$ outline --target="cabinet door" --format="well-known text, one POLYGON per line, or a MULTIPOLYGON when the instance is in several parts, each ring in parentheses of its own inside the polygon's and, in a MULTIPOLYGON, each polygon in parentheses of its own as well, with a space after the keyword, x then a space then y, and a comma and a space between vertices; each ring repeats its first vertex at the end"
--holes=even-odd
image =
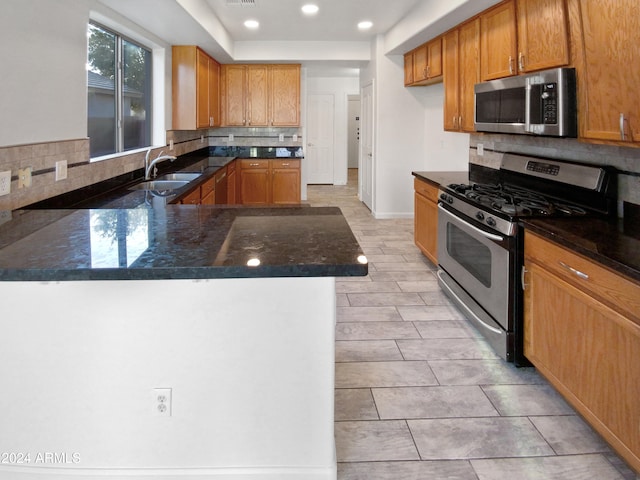
POLYGON ((414 53, 410 52, 404 55, 404 85, 407 86, 411 85, 414 81, 413 74, 413 54, 414 53))
POLYGON ((227 191, 227 199, 226 203, 232 205, 236 204, 237 200, 236 197, 236 184, 237 180, 236 173, 236 169, 228 172, 227 191))
POLYGON ((231 126, 245 126, 246 121, 245 112, 246 82, 246 68, 242 65, 224 65, 222 69, 224 82, 223 87, 224 125, 231 126))
POLYGON ((242 160, 240 171, 240 199, 242 204, 247 205, 267 204, 270 203, 270 185, 269 164, 269 160, 242 160))
POLYGON ((580 103, 579 107, 581 131, 579 136, 590 139, 640 143, 640 67, 640 49, 638 45, 638 33, 640 29, 640 3, 636 0, 581 0, 572 2, 572 10, 577 11, 582 23, 582 32, 578 32, 578 37, 582 42, 578 67, 580 103))
POLYGON ((221 126, 221 107, 220 103, 221 99, 220 87, 221 67, 219 63, 211 57, 209 60, 209 108, 210 126, 221 126))
POLYGON ((428 51, 425 44, 413 51, 413 83, 418 83, 423 81, 427 79, 428 51))
POLYGON ((299 160, 271 160, 272 199, 272 203, 277 204, 291 204, 300 202, 300 165, 299 160))
POLYGON ((427 258, 437 265, 437 203, 438 189, 426 182, 420 180, 416 178, 414 181, 415 194, 414 199, 414 241, 427 258))
POLYGON ((475 131, 474 120, 475 102, 474 97, 474 88, 475 84, 480 82, 480 21, 478 18, 461 26, 459 30, 459 70, 460 74, 459 83, 459 118, 458 128, 466 132, 471 132, 475 131))
POLYGON ((569 61, 568 28, 567 12, 565 0, 517 0, 518 65, 518 70, 522 73, 567 65, 569 61))
POLYGON ((496 7, 480 15, 481 27, 481 76, 483 81, 511 76, 516 74, 516 15, 514 2, 511 0, 496 7))
POLYGON ((197 73, 196 77, 197 107, 197 128, 205 128, 210 126, 209 105, 209 56, 199 49, 196 49, 196 58, 197 64, 196 69, 197 73))
POLYGON ((444 94, 444 130, 455 131, 459 129, 459 97, 460 93, 459 84, 459 44, 458 46, 459 33, 457 29, 446 34, 443 39, 443 72, 444 94))
POLYGON ((427 78, 431 79, 436 78, 442 76, 442 38, 438 36, 438 38, 428 43, 426 47, 428 52, 427 69, 427 78))
POLYGON ((247 68, 247 82, 248 86, 247 107, 247 113, 246 118, 248 126, 269 126, 268 105, 268 69, 267 65, 249 65, 247 68))
POLYGON ((300 122, 300 65, 273 65, 270 69, 270 110, 271 112, 270 125, 278 127, 291 126, 299 126, 300 122))

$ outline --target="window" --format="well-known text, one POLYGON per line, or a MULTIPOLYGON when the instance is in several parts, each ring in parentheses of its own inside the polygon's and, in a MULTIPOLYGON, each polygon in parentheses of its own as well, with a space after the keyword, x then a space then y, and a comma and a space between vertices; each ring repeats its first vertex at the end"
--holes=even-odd
POLYGON ((90 23, 88 27, 88 136, 90 140, 90 156, 95 157, 145 147, 151 145, 151 102, 152 96, 151 51, 95 23, 90 23))

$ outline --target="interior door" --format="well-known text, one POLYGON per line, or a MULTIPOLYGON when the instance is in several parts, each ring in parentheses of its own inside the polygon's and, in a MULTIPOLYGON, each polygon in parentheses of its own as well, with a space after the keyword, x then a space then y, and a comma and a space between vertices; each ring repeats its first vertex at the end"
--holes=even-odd
POLYGON ((308 160, 308 184, 334 184, 334 120, 335 100, 333 94, 311 94, 308 98, 307 137, 307 148, 304 155, 308 160))
POLYGON ((369 209, 373 211, 373 189, 374 167, 373 134, 374 130, 373 87, 373 83, 363 88, 361 97, 362 115, 361 121, 362 125, 360 169, 360 199, 369 209))

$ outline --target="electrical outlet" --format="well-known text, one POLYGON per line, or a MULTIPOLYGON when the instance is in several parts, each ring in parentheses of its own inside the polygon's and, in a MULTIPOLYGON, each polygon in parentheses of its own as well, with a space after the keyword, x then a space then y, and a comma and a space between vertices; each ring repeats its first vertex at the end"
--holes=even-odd
POLYGON ((484 154, 484 147, 482 143, 478 143, 477 146, 477 152, 478 156, 483 156, 484 154))
POLYGON ((293 134, 292 140, 294 141, 292 142, 297 142, 298 140, 298 136, 297 134, 293 134))
POLYGON ((154 388, 152 391, 152 403, 153 415, 163 417, 168 417, 172 416, 172 388, 154 388))
POLYGON ((279 134, 279 142, 284 142, 284 134, 280 133, 282 134, 279 134))
POLYGON ((0 196, 7 195, 10 193, 11 185, 11 169, 6 171, 0 172, 0 196))
POLYGON ((67 178, 67 161, 65 160, 61 160, 56 162, 55 167, 55 181, 58 181, 63 180, 67 178))
POLYGON ((233 142, 234 140, 234 136, 233 134, 229 134, 228 137, 228 142, 233 142))
POLYGON ((169 143, 169 149, 171 152, 174 148, 174 144, 173 140, 170 140, 169 143))
POLYGON ((27 188, 31 186, 32 182, 32 167, 26 167, 26 168, 18 170, 18 188, 27 188))

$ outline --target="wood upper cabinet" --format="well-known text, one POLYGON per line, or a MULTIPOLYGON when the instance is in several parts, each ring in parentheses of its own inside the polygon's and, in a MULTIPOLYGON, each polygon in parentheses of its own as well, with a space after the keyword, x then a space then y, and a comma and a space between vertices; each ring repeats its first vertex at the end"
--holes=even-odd
POLYGON ((480 61, 479 57, 480 37, 480 20, 476 18, 443 35, 443 52, 444 102, 444 129, 451 131, 461 131, 470 132, 474 131, 474 85, 480 81, 480 61))
POLYGON ((567 9, 565 0, 517 0, 517 34, 518 56, 518 71, 527 72, 541 70, 569 64, 569 39, 567 9))
POLYGON ((560 246, 527 231, 525 237, 524 354, 536 367, 616 450, 635 470, 640 470, 640 436, 637 431, 640 424, 640 366, 636 356, 640 350, 640 285, 560 246))
POLYGON ((413 52, 410 52, 404 55, 404 85, 409 86, 413 84, 413 63, 414 59, 413 52))
POLYGON ((514 0, 509 0, 480 14, 481 30, 481 48, 480 53, 481 77, 482 81, 511 76, 517 74, 516 61, 517 54, 516 43, 516 10, 514 0))
POLYGON ((223 123, 227 126, 299 126, 300 120, 300 65, 222 65, 223 87, 222 91, 223 105, 223 123))
POLYGON ((438 213, 437 209, 438 189, 436 186, 417 178, 414 178, 414 239, 415 243, 427 258, 437 266, 437 221, 438 213))
POLYGON ((245 159, 240 161, 239 178, 239 203, 246 205, 285 204, 300 203, 300 159, 245 159))
POLYGON ((437 38, 417 48, 405 55, 405 85, 410 86, 427 85, 441 81, 443 72, 442 68, 442 37, 437 38), (412 72, 407 76, 407 70, 411 66, 412 72))
POLYGON ((300 65, 274 65, 270 66, 270 125, 276 127, 299 126, 300 122, 300 65))
POLYGON ((221 125, 220 108, 220 92, 219 88, 220 76, 220 66, 218 62, 196 46, 172 46, 172 96, 173 106, 172 117, 173 129, 180 130, 193 130, 221 125))
POLYGON ((640 3, 636 0, 568 0, 571 27, 572 43, 578 46, 572 54, 578 76, 579 116, 579 136, 584 139, 615 142, 630 146, 640 146, 640 49, 638 45, 640 28, 640 3))

